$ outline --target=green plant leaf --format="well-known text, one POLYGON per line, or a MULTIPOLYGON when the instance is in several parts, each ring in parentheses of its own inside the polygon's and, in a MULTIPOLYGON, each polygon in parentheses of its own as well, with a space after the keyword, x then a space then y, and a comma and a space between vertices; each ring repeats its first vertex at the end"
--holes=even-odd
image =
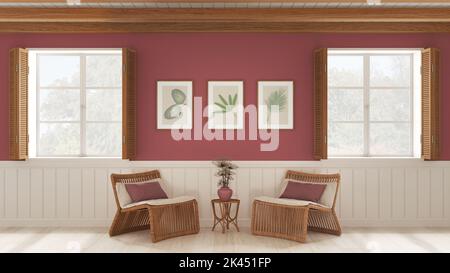
POLYGON ((228 96, 229 105, 233 105, 232 101, 233 101, 230 93, 228 96))
POLYGON ((228 105, 227 101, 225 99, 222 95, 219 94, 219 97, 221 101, 222 101, 225 106, 228 105))
POLYGON ((172 119, 176 119, 181 117, 183 113, 182 114, 181 106, 178 104, 174 104, 166 109, 164 113, 164 118, 171 120, 172 119))
POLYGON ((213 103, 223 109, 225 112, 227 108, 227 107, 221 104, 216 102, 217 103, 213 103))
POLYGON ((176 104, 183 104, 185 102, 186 98, 186 96, 183 91, 182 91, 178 89, 174 89, 171 91, 171 95, 173 99, 176 104))
POLYGON ((272 107, 276 107, 277 106, 279 111, 281 111, 285 109, 287 102, 287 95, 285 91, 283 90, 279 90, 271 93, 266 101, 267 107, 268 107, 268 111, 271 111, 272 107))
POLYGON ((237 99, 238 94, 236 93, 234 96, 232 105, 236 105, 237 99))

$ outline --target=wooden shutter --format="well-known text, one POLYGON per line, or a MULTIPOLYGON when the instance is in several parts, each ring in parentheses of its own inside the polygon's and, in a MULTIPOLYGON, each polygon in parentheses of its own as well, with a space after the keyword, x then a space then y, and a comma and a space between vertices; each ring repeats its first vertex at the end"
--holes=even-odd
POLYGON ((125 159, 134 160, 136 156, 136 52, 130 49, 124 48, 122 54, 122 63, 123 67, 122 72, 122 132, 123 136, 122 147, 122 158, 125 159))
POLYGON ((328 79, 327 74, 327 51, 326 47, 321 49, 315 50, 314 55, 314 159, 318 160, 323 159, 327 159, 327 128, 328 124, 327 115, 327 95, 328 87, 327 83, 328 79))
POLYGON ((10 87, 9 124, 9 156, 10 160, 26 160, 28 157, 28 53, 27 49, 19 48, 14 48, 10 50, 10 77, 9 81, 10 87))
POLYGON ((422 158, 426 160, 437 160, 440 156, 440 117, 439 95, 440 91, 439 84, 439 59, 440 53, 438 49, 432 48, 427 48, 422 51, 422 158))

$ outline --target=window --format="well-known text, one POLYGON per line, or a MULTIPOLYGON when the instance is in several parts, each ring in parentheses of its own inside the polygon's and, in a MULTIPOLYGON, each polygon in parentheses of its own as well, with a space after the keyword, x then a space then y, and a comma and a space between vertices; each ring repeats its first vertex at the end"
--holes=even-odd
POLYGON ((30 90, 29 101, 29 109, 30 157, 121 157, 122 151, 122 50, 29 50, 30 63, 29 86, 30 90))
POLYGON ((328 154, 333 157, 420 157, 420 82, 421 50, 328 50, 328 154))

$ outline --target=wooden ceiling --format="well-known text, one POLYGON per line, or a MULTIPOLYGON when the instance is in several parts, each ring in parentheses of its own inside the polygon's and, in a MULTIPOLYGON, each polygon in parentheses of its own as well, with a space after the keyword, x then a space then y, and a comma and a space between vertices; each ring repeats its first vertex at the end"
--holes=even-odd
POLYGON ((425 0, 421 1, 413 0, 345 0, 341 1, 335 0, 238 0, 131 0, 127 1, 113 0, 17 0, 13 1, 9 0, 0 0, 0 7, 21 7, 44 8, 80 7, 95 8, 375 8, 379 7, 386 8, 429 8, 450 7, 450 1, 446 0, 425 0))
POLYGON ((214 0, 201 1, 197 0, 165 0, 166 5, 173 4, 169 8, 156 6, 152 7, 146 5, 164 3, 150 0, 119 1, 113 0, 98 1, 90 0, 81 1, 82 5, 67 6, 66 1, 56 0, 35 1, 29 0, 19 0, 14 3, 24 6, 1 6, 9 4, 8 0, 0 0, 0 28, 0 32, 53 33, 96 33, 141 32, 342 32, 406 33, 425 32, 450 32, 450 1, 432 1, 423 0, 420 4, 401 0, 388 2, 407 2, 415 6, 388 8, 383 5, 356 7, 352 5, 367 5, 366 1, 346 0, 346 6, 334 7, 334 4, 343 5, 343 1, 315 1, 290 0, 291 6, 278 6, 283 8, 272 8, 272 4, 284 4, 289 3, 277 0, 245 0, 246 6, 241 8, 242 1, 231 0, 235 7, 219 6, 212 8, 205 6, 206 2, 216 5, 225 3, 214 0), (126 2, 134 5, 129 7, 121 6, 126 2), (99 4, 113 5, 113 7, 100 7, 99 4), (449 6, 434 7, 436 3, 449 6), (135 6, 138 2, 145 6, 139 7, 135 6), (328 6, 305 6, 315 4, 328 6), (430 5, 425 8, 419 8, 424 5, 430 5), (264 4, 271 4, 268 9, 264 4), (194 4, 203 5, 197 8, 194 4), (257 7, 249 6, 256 3, 257 7), (185 8, 186 3, 190 8, 185 8))

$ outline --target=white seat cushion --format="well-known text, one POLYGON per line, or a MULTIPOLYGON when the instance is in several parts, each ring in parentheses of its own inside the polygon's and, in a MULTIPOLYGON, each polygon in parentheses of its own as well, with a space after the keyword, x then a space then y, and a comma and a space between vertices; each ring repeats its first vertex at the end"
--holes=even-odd
POLYGON ((277 204, 283 205, 294 206, 303 206, 314 205, 328 208, 330 207, 321 204, 310 201, 282 198, 277 198, 265 196, 260 196, 253 199, 259 201, 277 204))
POLYGON ((193 200, 195 200, 195 197, 187 196, 179 196, 181 197, 177 197, 166 199, 159 199, 149 200, 132 203, 129 204, 124 206, 123 208, 128 208, 141 205, 155 205, 153 206, 161 205, 165 205, 181 203, 193 200))

